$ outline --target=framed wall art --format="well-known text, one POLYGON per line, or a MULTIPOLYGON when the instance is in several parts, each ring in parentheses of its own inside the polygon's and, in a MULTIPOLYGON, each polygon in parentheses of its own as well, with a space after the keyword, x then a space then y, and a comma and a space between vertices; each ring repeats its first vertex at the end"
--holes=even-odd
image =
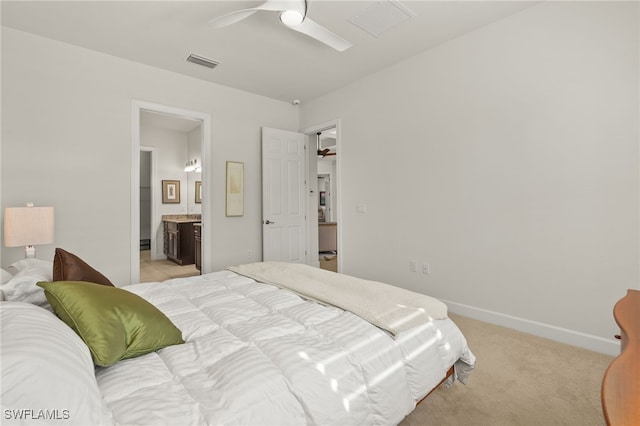
POLYGON ((243 209, 244 205, 243 201, 244 183, 244 164, 241 162, 226 161, 226 216, 243 216, 243 209))
POLYGON ((162 202, 165 204, 180 203, 180 180, 162 180, 162 202))
POLYGON ((195 203, 201 203, 202 201, 202 188, 201 181, 195 181, 195 203))

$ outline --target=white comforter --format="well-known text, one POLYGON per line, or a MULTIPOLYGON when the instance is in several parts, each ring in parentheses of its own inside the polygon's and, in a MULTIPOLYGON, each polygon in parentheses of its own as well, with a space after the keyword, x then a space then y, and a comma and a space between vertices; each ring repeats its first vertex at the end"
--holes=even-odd
POLYGON ((226 271, 196 277, 129 286, 124 288, 145 298, 160 308, 182 332, 186 343, 174 346, 137 358, 122 361, 112 367, 97 369, 96 377, 104 398, 116 422, 122 424, 158 424, 325 425, 351 425, 396 424, 415 408, 415 403, 440 382, 451 365, 460 359, 472 366, 475 360, 457 326, 449 319, 437 320, 401 333, 395 338, 351 313, 305 300, 291 292, 226 271))
POLYGON ((260 262, 226 268, 241 275, 255 279, 260 282, 272 284, 295 292, 303 297, 340 308, 351 312, 395 336, 401 332, 436 319, 447 319, 447 307, 443 302, 426 295, 409 291, 392 285, 332 272, 304 264, 280 262, 260 262))

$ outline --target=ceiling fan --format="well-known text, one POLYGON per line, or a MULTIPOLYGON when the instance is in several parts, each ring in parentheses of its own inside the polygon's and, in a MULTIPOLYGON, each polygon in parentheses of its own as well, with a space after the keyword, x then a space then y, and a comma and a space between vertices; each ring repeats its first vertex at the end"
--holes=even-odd
POLYGON ((282 24, 295 31, 302 33, 323 43, 341 52, 352 46, 352 44, 307 17, 307 13, 308 5, 306 0, 267 0, 259 6, 247 9, 238 10, 213 19, 209 21, 209 25, 214 28, 220 28, 234 24, 246 18, 259 11, 279 12, 279 18, 282 24))
POLYGON ((333 153, 327 148, 318 151, 318 156, 320 156, 323 158, 327 156, 335 156, 336 154, 334 151, 333 153))
POLYGON ((322 157, 323 158, 327 156, 335 156, 336 152, 331 153, 329 148, 321 149, 321 144, 320 140, 321 132, 317 132, 317 155, 322 157))

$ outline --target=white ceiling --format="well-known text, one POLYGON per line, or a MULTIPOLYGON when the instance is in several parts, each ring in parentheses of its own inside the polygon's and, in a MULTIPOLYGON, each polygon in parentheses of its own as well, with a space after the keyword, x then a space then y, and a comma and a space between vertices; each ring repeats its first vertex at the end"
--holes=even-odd
POLYGON ((342 53, 281 25, 277 13, 259 12, 236 24, 222 29, 212 29, 207 24, 209 20, 235 10, 257 6, 263 1, 33 1, 29 0, 11 1, 3 0, 0 5, 3 25, 142 63, 284 101, 309 100, 339 88, 418 53, 531 6, 537 2, 513 1, 402 1, 403 5, 415 13, 414 17, 376 38, 348 21, 377 1, 350 1, 318 0, 309 2, 307 16, 354 44, 351 48, 342 53), (184 61, 191 52, 221 62, 215 69, 209 69, 184 61))

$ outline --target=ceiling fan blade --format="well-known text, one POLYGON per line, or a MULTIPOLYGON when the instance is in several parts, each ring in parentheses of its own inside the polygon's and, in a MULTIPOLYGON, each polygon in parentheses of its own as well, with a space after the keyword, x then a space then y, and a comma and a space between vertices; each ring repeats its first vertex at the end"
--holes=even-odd
POLYGON ((208 23, 212 28, 222 28, 236 23, 250 16, 256 12, 261 10, 270 11, 281 11, 286 9, 286 2, 281 0, 267 0, 259 6, 253 8, 238 10, 210 20, 208 23))
POLYGON ((250 16, 259 10, 255 8, 253 9, 247 9, 235 11, 217 18, 210 20, 208 24, 213 28, 220 28, 228 26, 236 23, 250 16))
POLYGON ((352 46, 352 44, 320 25, 313 21, 307 17, 301 24, 287 27, 291 29, 300 32, 313 38, 341 52, 344 51, 352 46))

